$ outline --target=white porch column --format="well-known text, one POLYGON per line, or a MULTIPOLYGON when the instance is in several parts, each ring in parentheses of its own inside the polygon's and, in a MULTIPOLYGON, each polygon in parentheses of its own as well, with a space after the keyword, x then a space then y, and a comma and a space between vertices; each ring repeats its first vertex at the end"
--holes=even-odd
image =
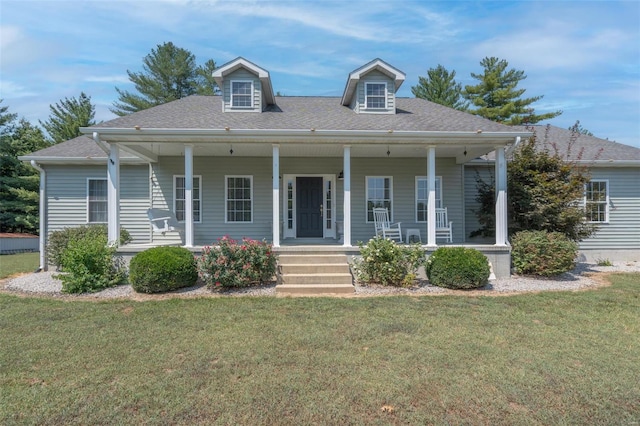
POLYGON ((119 147, 115 144, 110 144, 110 148, 107 171, 108 191, 107 197, 108 205, 108 244, 118 246, 119 244, 120 222, 119 212, 120 212, 120 160, 119 147))
POLYGON ((273 239, 272 243, 273 247, 280 247, 280 219, 279 176, 279 144, 273 144, 272 149, 272 190, 273 194, 272 199, 272 231, 273 239))
POLYGON ((345 145, 343 148, 343 175, 344 179, 343 182, 344 190, 343 199, 343 236, 344 240, 343 247, 351 247, 351 192, 350 185, 351 181, 350 158, 350 145, 345 145))
POLYGON ((495 147, 496 153, 495 169, 496 183, 496 194, 495 217, 495 225, 496 245, 501 246, 507 245, 508 226, 507 219, 507 174, 505 153, 505 149, 503 146, 495 147))
POLYGON ((429 146, 428 149, 427 173, 428 191, 427 216, 427 246, 436 246, 436 204, 435 181, 435 146, 429 146))
POLYGON ((184 147, 185 173, 185 247, 193 247, 194 237, 193 205, 193 145, 187 144, 184 147))

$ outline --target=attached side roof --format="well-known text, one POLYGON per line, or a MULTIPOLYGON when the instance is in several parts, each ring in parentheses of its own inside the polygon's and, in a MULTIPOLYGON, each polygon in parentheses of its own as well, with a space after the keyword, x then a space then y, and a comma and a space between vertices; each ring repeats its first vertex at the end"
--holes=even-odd
POLYGON ((242 57, 239 57, 215 69, 215 70, 211 73, 219 88, 223 88, 223 82, 226 76, 241 68, 242 68, 256 75, 261 81, 263 89, 263 95, 267 104, 274 104, 275 102, 274 94, 269 72, 248 60, 242 57))
POLYGON ((358 82, 363 76, 372 71, 376 70, 386 75, 395 81, 395 94, 406 78, 405 73, 392 66, 378 57, 370 62, 358 68, 350 73, 346 85, 341 102, 342 105, 349 105, 354 95, 358 82))

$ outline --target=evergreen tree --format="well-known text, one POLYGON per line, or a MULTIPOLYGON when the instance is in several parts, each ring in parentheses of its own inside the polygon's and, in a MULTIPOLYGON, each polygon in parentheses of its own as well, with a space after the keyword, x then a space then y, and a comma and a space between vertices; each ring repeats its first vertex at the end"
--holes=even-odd
POLYGON ((117 115, 122 116, 154 106, 195 94, 203 94, 210 95, 216 93, 217 87, 211 75, 211 71, 216 68, 214 60, 207 61, 203 66, 197 67, 195 57, 190 51, 177 47, 170 41, 154 48, 143 60, 143 72, 138 73, 127 70, 130 81, 135 84, 136 93, 116 88, 119 98, 110 110, 117 115))
POLYGON ((91 98, 81 91, 79 98, 66 98, 55 105, 50 105, 50 118, 45 122, 40 121, 40 125, 46 130, 53 143, 59 143, 76 137, 81 135, 79 128, 94 125, 95 107, 91 103, 91 98))
POLYGON ((480 82, 475 86, 467 85, 461 94, 476 108, 469 111, 472 113, 507 125, 532 124, 558 116, 563 112, 558 111, 542 114, 535 114, 534 110, 530 105, 544 96, 538 96, 527 98, 520 98, 527 89, 517 89, 519 82, 525 79, 524 71, 512 69, 507 70, 508 62, 494 57, 486 57, 480 63, 484 68, 484 72, 480 74, 471 73, 472 77, 480 82))
POLYGON ((439 65, 435 68, 430 68, 427 72, 427 77, 420 76, 418 85, 412 86, 411 90, 416 97, 428 100, 432 102, 463 111, 468 108, 468 103, 462 99, 462 88, 460 83, 456 83, 455 78, 456 73, 455 70, 449 72, 443 65, 439 65))
POLYGON ((576 123, 568 128, 568 130, 570 130, 575 133, 579 134, 583 134, 589 136, 593 136, 593 133, 586 129, 581 125, 579 120, 576 120, 576 123))
POLYGON ((29 165, 22 163, 17 157, 49 146, 41 129, 32 125, 23 118, 15 125, 16 114, 6 114, 7 107, 0 108, 0 232, 21 232, 38 233, 39 173, 29 165))

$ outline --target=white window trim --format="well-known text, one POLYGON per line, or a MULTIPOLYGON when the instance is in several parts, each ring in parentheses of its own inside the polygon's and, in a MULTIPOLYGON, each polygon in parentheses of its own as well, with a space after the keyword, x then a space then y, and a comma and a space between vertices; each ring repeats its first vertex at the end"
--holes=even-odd
POLYGON ((238 79, 230 81, 230 108, 237 109, 254 109, 254 81, 247 79, 238 79), (233 87, 234 83, 250 83, 251 87, 250 95, 235 95, 238 96, 250 96, 251 106, 234 106, 234 98, 233 87))
POLYGON ((365 176, 365 217, 366 223, 374 223, 374 221, 368 219, 368 205, 369 197, 368 199, 369 179, 374 178, 389 179, 390 191, 390 196, 391 208, 389 213, 390 217, 389 219, 392 223, 394 221, 393 216, 394 216, 393 212, 394 208, 393 193, 393 176, 365 176))
MULTIPOLYGON (((368 82, 365 82, 364 93, 365 97, 364 98, 364 109, 372 111, 382 111, 388 109, 388 91, 387 82, 379 81, 372 81, 368 82), (367 87, 374 84, 380 84, 384 85, 384 107, 379 108, 368 107, 368 97, 367 91, 368 93, 367 87)), ((377 98, 379 96, 374 96, 377 98)))
MULTIPOLYGON (((599 182, 605 182, 606 197, 605 201, 597 203, 595 201, 590 203, 597 204, 605 204, 605 221, 591 221, 587 220, 587 223, 601 224, 605 223, 609 223, 610 205, 609 179, 591 179, 588 183, 599 182)), ((583 201, 583 205, 585 209, 585 214, 586 216, 587 194, 587 184, 585 184, 583 201)))
MULTIPOLYGON (((200 211, 199 220, 194 220, 194 223, 202 223, 203 214, 202 203, 202 196, 203 192, 202 181, 202 175, 194 175, 193 178, 195 180, 199 180, 199 189, 200 189, 199 193, 200 197, 196 198, 194 197, 192 201, 199 201, 200 211)), ((173 194, 172 192, 173 199, 173 207, 172 211, 176 216, 176 182, 177 178, 185 178, 185 175, 173 175, 173 194)), ((186 221, 178 221, 179 223, 183 223, 186 221)), ((196 209, 193 209, 194 214, 195 213, 196 209)), ((185 183, 186 185, 186 178, 185 183)))
POLYGON ((89 182, 94 180, 98 180, 107 182, 107 178, 103 177, 88 177, 86 180, 86 223, 89 224, 99 224, 108 223, 108 197, 107 200, 107 221, 103 222, 91 222, 90 219, 90 211, 89 188, 89 182))
MULTIPOLYGON (((423 221, 418 220, 418 200, 419 202, 418 193, 418 181, 423 180, 428 181, 428 176, 415 176, 415 203, 414 207, 415 213, 415 219, 416 223, 427 223, 426 219, 423 221)), ((436 199, 436 208, 443 208, 443 203, 442 196, 443 198, 442 185, 442 176, 435 176, 436 189, 439 189, 440 196, 440 200, 436 199), (438 206, 438 201, 440 202, 438 206)))
POLYGON ((253 223, 254 219, 254 188, 253 175, 225 175, 225 193, 224 197, 225 201, 225 213, 224 217, 225 219, 225 223, 234 224, 248 224, 253 223), (228 218, 228 178, 250 178, 250 187, 251 217, 251 221, 229 221, 228 218))

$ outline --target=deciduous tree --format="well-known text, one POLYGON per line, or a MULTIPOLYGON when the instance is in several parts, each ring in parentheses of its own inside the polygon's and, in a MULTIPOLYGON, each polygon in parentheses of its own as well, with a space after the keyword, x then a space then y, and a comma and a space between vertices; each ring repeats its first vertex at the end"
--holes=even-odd
POLYGON ((479 63, 485 68, 482 74, 471 73, 472 77, 480 82, 476 85, 466 85, 462 93, 464 98, 471 102, 471 108, 469 112, 507 125, 532 124, 558 116, 563 112, 559 111, 541 114, 536 114, 531 104, 541 99, 544 96, 536 96, 528 98, 521 98, 527 89, 517 88, 518 84, 526 78, 524 71, 513 69, 507 70, 508 62, 494 57, 486 57, 479 63))

